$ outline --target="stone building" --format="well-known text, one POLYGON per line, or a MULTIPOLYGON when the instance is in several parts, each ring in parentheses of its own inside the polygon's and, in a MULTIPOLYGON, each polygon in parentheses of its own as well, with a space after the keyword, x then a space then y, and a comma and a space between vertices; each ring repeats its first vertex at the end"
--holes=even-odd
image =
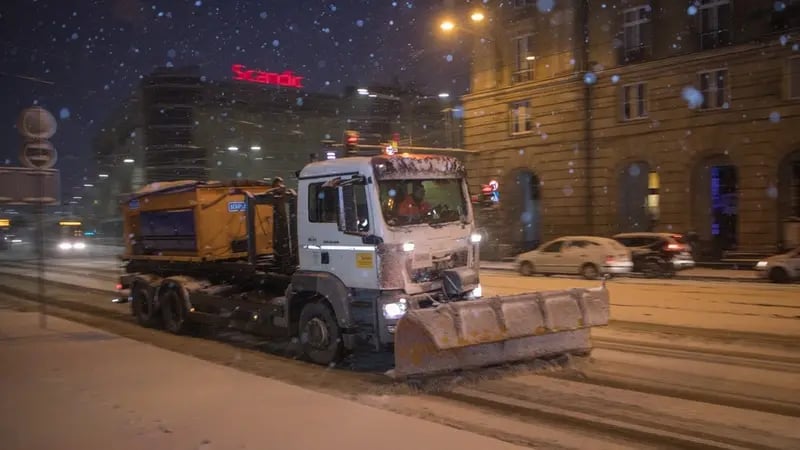
POLYGON ((499 183, 500 213, 511 228, 497 232, 510 247, 524 247, 565 234, 611 235, 623 231, 646 230, 682 232, 695 231, 705 254, 718 257, 727 252, 773 252, 781 242, 796 242, 797 236, 786 234, 786 220, 800 213, 800 41, 794 41, 800 21, 800 2, 765 0, 698 0, 693 2, 632 0, 605 1, 561 0, 548 10, 534 0, 519 0, 489 3, 488 19, 475 42, 470 94, 463 98, 465 147, 478 153, 468 161, 472 191, 494 179, 499 183))

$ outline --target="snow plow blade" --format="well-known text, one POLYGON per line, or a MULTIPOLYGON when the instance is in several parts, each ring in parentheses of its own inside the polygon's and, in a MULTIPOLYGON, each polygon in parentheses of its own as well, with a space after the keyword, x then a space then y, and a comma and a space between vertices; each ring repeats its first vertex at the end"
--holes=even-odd
POLYGON ((517 362, 566 353, 585 352, 591 350, 590 327, 607 326, 609 319, 609 291, 604 287, 598 288, 539 292, 444 304, 434 308, 409 310, 397 325, 395 336, 395 359, 394 378, 434 374, 463 369, 471 369, 517 362))

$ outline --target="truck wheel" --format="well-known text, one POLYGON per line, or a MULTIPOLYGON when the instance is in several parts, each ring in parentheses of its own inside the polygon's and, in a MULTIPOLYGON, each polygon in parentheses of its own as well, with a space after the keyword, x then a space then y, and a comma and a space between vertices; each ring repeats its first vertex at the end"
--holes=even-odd
POLYGON ((328 306, 320 302, 312 302, 304 306, 301 312, 299 320, 299 333, 304 355, 312 362, 321 365, 329 365, 338 361, 341 357, 343 348, 340 329, 336 321, 334 314, 328 306))
POLYGON ((160 326, 160 317, 159 312, 154 308, 154 304, 148 293, 147 287, 137 282, 132 290, 131 295, 131 307, 133 314, 140 325, 146 327, 156 327, 160 326))
POLYGON ((186 309, 185 304, 180 294, 174 289, 168 289, 160 299, 162 318, 164 324, 164 328, 174 334, 182 334, 187 331, 189 323, 187 319, 188 312, 186 309))

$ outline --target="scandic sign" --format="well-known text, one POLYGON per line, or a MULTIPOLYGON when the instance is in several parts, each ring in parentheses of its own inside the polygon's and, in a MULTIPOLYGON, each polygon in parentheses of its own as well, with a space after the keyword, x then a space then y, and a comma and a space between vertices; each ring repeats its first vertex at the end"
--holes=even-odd
POLYGON ((301 80, 305 77, 295 75, 290 71, 285 71, 281 73, 271 72, 266 72, 258 70, 247 69, 246 66, 239 64, 233 64, 232 69, 234 74, 233 79, 237 80, 263 84, 284 86, 287 87, 302 88, 301 80))

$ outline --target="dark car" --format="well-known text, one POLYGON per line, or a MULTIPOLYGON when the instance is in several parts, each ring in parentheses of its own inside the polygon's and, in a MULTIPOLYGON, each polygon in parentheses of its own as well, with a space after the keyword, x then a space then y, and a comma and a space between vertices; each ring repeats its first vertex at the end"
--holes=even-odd
POLYGON ((681 270, 694 267, 695 263, 691 254, 691 247, 683 235, 675 233, 640 232, 636 233, 623 233, 613 236, 614 239, 631 249, 634 266, 634 272, 639 272, 651 275, 665 275, 670 276, 681 270))

